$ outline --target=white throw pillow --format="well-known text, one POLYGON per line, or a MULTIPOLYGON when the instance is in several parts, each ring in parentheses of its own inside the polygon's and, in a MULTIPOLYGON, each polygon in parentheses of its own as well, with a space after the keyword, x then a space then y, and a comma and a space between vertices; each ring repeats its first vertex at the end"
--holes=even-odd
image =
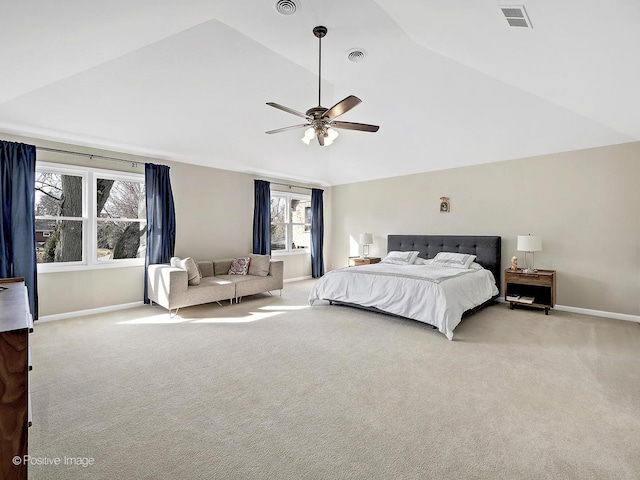
POLYGON ((171 260, 173 267, 174 258, 176 258, 175 265, 176 267, 181 269, 187 271, 188 279, 188 284, 192 286, 199 285, 201 280, 201 274, 199 269, 196 263, 192 257, 187 257, 183 259, 179 259, 178 257, 173 257, 171 260))
POLYGON ((249 257, 250 258, 248 274, 251 275, 262 276, 266 276, 269 274, 270 262, 270 256, 266 255, 250 254, 249 257))
POLYGON ((476 255, 465 254, 449 252, 440 252, 433 258, 432 265, 442 266, 456 268, 469 269, 471 265, 476 258, 476 255))
POLYGON ((394 264, 401 265, 408 265, 413 264, 418 256, 419 252, 417 251, 390 251, 381 262, 382 263, 394 264))

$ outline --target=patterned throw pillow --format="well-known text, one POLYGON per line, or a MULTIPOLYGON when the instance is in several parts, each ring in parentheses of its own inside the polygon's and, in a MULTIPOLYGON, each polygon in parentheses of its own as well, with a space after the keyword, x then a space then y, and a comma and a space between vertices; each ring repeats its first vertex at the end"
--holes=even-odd
POLYGON ((248 272, 250 261, 250 257, 241 257, 239 258, 234 258, 231 264, 228 274, 231 275, 246 275, 248 272))

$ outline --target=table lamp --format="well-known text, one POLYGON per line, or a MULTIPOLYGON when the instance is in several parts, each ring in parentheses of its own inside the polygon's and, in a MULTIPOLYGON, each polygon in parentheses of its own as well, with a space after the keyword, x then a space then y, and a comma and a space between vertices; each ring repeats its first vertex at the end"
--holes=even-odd
POLYGON ((373 243, 373 238, 372 233, 361 233, 359 236, 359 244, 363 246, 363 251, 362 258, 368 258, 369 256, 369 245, 373 243))
POLYGON ((518 235, 517 240, 517 250, 525 252, 525 267, 523 270, 524 273, 534 273, 538 271, 534 266, 534 256, 536 251, 542 251, 542 245, 540 237, 530 235, 518 235), (532 253, 532 258, 531 267, 527 266, 527 253, 532 253))

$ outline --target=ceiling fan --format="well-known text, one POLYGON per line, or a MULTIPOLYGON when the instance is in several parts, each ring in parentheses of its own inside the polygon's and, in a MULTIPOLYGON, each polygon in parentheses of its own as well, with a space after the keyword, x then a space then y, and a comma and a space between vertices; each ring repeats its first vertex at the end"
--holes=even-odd
POLYGON ((347 97, 328 109, 321 106, 321 39, 327 34, 327 28, 323 26, 316 26, 313 30, 314 35, 318 38, 319 46, 319 69, 318 92, 318 106, 310 108, 304 113, 273 102, 267 102, 267 105, 306 119, 308 123, 281 128, 265 132, 269 135, 299 128, 307 127, 302 141, 308 145, 315 135, 320 146, 330 145, 338 135, 337 129, 355 130, 369 132, 377 132, 380 126, 352 122, 336 121, 335 119, 361 103, 360 99, 352 95, 347 97))

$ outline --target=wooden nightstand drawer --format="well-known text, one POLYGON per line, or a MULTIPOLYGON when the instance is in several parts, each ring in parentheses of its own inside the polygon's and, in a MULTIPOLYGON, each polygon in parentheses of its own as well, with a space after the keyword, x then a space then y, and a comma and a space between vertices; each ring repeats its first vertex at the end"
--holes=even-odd
POLYGON ((507 272, 506 276, 507 282, 514 282, 524 284, 532 285, 536 285, 553 286, 553 275, 542 271, 535 273, 523 273, 507 272))

